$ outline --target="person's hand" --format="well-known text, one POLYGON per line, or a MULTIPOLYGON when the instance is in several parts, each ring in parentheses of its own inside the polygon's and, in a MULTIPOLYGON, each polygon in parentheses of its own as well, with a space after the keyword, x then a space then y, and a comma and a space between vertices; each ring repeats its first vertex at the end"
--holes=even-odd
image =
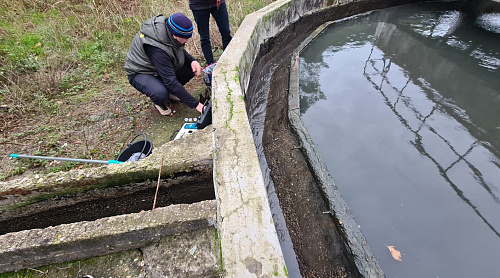
POLYGON ((192 70, 195 75, 196 76, 200 75, 201 71, 201 67, 198 61, 197 62, 196 60, 191 62, 191 66, 192 70))
POLYGON ((197 107, 196 108, 197 111, 201 113, 203 113, 203 109, 204 105, 202 103, 198 103, 197 107))

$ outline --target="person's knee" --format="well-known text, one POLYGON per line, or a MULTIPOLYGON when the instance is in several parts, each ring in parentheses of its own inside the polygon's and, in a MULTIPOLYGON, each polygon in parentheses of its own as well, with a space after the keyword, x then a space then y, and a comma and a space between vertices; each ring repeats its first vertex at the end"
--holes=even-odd
POLYGON ((193 72, 189 63, 185 63, 183 67, 180 68, 176 74, 176 77, 180 84, 184 85, 188 82, 195 76, 193 72))
POLYGON ((204 36, 203 37, 200 33, 200 41, 202 45, 206 44, 210 44, 211 43, 210 40, 210 35, 204 36))
POLYGON ((228 43, 232 40, 232 35, 231 37, 230 33, 225 33, 227 34, 221 34, 222 40, 223 42, 228 43))
POLYGON ((160 105, 165 105, 165 104, 169 98, 169 94, 167 91, 163 91, 163 90, 161 91, 151 92, 148 94, 147 95, 149 96, 153 103, 160 105))

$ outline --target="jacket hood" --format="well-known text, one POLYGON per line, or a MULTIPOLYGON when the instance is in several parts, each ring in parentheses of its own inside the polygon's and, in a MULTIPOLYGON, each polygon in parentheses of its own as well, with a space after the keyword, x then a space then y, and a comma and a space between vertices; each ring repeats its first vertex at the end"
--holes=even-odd
POLYGON ((141 25, 140 30, 141 33, 150 38, 158 38, 161 42, 165 43, 165 42, 169 41, 168 38, 169 35, 167 31, 166 24, 167 17, 162 15, 158 15, 147 20, 141 25))

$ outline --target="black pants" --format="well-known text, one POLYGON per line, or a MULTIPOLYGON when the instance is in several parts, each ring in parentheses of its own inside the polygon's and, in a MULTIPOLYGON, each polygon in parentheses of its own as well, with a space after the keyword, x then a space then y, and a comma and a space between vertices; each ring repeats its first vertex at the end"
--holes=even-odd
POLYGON ((209 9, 199 10, 192 10, 193 15, 198 28, 198 32, 200 36, 201 47, 205 57, 207 65, 213 63, 214 61, 210 38, 209 23, 210 15, 212 15, 215 20, 222 38, 223 50, 224 50, 230 42, 232 38, 230 32, 230 28, 227 8, 225 3, 221 3, 220 7, 213 7, 209 9))
MULTIPOLYGON (((164 107, 168 99, 169 99, 170 93, 159 76, 148 74, 136 74, 134 75, 129 75, 128 78, 130 84, 139 91, 147 96, 151 99, 153 103, 158 105, 164 107)), ((176 77, 180 84, 184 85, 191 80, 194 76, 194 74, 189 63, 185 63, 176 73, 176 77)), ((182 99, 182 96, 177 96, 182 99)))

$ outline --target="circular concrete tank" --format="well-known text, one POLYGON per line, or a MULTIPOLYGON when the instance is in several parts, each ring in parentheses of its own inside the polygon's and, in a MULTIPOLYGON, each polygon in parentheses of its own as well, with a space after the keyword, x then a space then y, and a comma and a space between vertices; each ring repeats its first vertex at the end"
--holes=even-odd
POLYGON ((298 49, 318 27, 327 22, 339 20, 373 10, 422 1, 309 1, 305 3, 298 1, 278 1, 255 14, 248 31, 250 37, 244 37, 246 45, 239 45, 225 52, 216 71, 216 98, 219 91, 218 108, 214 113, 222 125, 215 124, 216 134, 226 129, 238 130, 230 124, 237 116, 239 101, 234 99, 234 94, 243 97, 246 112, 263 175, 263 186, 267 187, 268 201, 290 277, 340 277, 346 275, 350 277, 380 277, 384 275, 347 207, 301 122, 298 107, 298 79, 296 75, 296 59, 298 49))

